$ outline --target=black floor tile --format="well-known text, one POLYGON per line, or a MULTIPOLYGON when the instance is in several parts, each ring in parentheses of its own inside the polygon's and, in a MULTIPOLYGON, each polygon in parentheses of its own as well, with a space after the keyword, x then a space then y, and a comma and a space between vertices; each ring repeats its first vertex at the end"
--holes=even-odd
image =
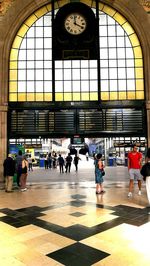
POLYGON ((86 205, 86 202, 82 201, 78 200, 80 201, 76 200, 78 201, 71 201, 70 204, 71 206, 80 207, 86 205))
POLYGON ((138 218, 134 219, 130 219, 124 220, 124 224, 125 223, 136 226, 141 226, 145 224, 146 223, 150 222, 150 215, 146 214, 148 215, 144 215, 138 218))
POLYGON ((27 215, 23 217, 18 218, 20 219, 19 220, 21 223, 23 221, 27 223, 28 225, 33 224, 33 223, 36 219, 36 217, 27 215))
POLYGON ((71 198, 76 199, 80 199, 87 198, 87 196, 78 194, 74 194, 76 195, 72 195, 71 198))
POLYGON ((8 224, 12 224, 16 222, 18 219, 14 218, 10 216, 4 216, 0 218, 0 221, 4 222, 8 224))
POLYGON ((24 208, 18 209, 17 210, 17 211, 25 213, 36 213, 34 212, 39 213, 42 211, 42 208, 37 206, 33 206, 31 207, 24 208))
POLYGON ((15 222, 17 223, 11 224, 16 228, 17 228, 29 225, 30 224, 32 224, 27 221, 23 221, 19 220, 17 221, 15 222))
POLYGON ((91 229, 93 229, 93 235, 99 233, 100 233, 115 227, 123 223, 124 223, 124 219, 119 217, 117 218, 116 218, 106 222, 100 224, 92 227, 91 229))
POLYGON ((93 231, 93 228, 89 228, 85 226, 78 224, 74 224, 76 225, 73 225, 58 231, 57 233, 61 235, 72 239, 78 241, 82 240, 90 236, 94 235, 95 231, 95 228, 93 231))
POLYGON ((79 212, 75 212, 70 214, 71 216, 80 217, 86 215, 83 213, 79 212))
POLYGON ((2 208, 4 209, 0 209, 0 213, 1 212, 5 214, 10 215, 15 212, 15 211, 8 208, 2 208))
POLYGON ((8 216, 15 218, 24 217, 26 214, 18 212, 17 210, 5 209, 1 209, 0 212, 1 212, 7 215, 8 216))
POLYGON ((36 220, 32 221, 32 225, 33 224, 40 227, 45 229, 49 231, 56 232, 60 231, 62 230, 63 232, 64 227, 58 226, 60 225, 53 224, 49 222, 43 221, 39 219, 34 219, 36 220))
POLYGON ((81 243, 76 243, 74 244, 69 246, 54 252, 49 254, 47 254, 47 256, 65 265, 66 266, 89 266, 105 258, 110 255, 110 254, 88 246, 81 243))
POLYGON ((22 220, 18 218, 14 218, 9 216, 3 216, 5 217, 1 217, 0 220, 1 221, 12 226, 16 227, 20 227, 31 224, 30 222, 29 224, 29 221, 22 220))
POLYGON ((114 215, 124 218, 133 219, 139 216, 140 216, 138 212, 137 211, 129 212, 125 210, 125 211, 122 210, 120 211, 113 212, 113 216, 114 215))
POLYGON ((126 223, 137 226, 140 226, 148 222, 149 222, 150 218, 149 220, 147 208, 141 209, 142 208, 137 208, 123 205, 119 205, 114 207, 115 212, 113 212, 113 214, 118 216, 124 219, 124 223, 126 223))

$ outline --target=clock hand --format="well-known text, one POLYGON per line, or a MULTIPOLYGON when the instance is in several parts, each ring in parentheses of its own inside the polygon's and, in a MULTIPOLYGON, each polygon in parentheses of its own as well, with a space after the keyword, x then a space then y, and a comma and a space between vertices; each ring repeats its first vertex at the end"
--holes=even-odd
POLYGON ((74 16, 74 23, 76 26, 76 16, 74 16))
POLYGON ((75 23, 74 24, 82 29, 85 28, 79 24, 75 23))

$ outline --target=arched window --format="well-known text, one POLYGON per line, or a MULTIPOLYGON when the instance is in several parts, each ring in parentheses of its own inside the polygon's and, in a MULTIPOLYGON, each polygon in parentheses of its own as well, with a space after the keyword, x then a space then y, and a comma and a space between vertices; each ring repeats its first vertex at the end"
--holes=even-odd
MULTIPOLYGON (((99 3, 99 27, 100 37, 99 41, 100 57, 100 69, 98 69, 97 60, 73 60, 55 61, 55 79, 53 82, 52 67, 52 19, 51 4, 46 5, 33 13, 23 24, 17 33, 12 45, 10 53, 9 76, 9 102, 28 102, 45 101, 52 102, 53 98, 51 93, 54 93, 55 102, 62 101, 98 101, 98 71, 100 71, 100 98, 102 101, 115 100, 140 100, 144 99, 143 55, 139 40, 134 30, 125 18, 114 9, 105 4, 99 3)), ((95 13, 95 5, 91 6, 93 1, 87 1, 95 13)), ((55 12, 59 9, 57 6, 55 12)))

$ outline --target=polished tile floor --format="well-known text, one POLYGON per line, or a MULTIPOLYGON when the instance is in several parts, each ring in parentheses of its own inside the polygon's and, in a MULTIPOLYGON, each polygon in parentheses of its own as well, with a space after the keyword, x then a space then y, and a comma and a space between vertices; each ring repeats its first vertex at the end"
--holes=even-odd
POLYGON ((59 174, 59 169, 48 170, 42 169, 36 169, 28 174, 28 190, 25 192, 20 192, 14 184, 14 193, 6 193, 1 185, 0 197, 0 266, 22 266, 26 265, 31 266, 57 266, 61 265, 72 266, 88 266, 92 265, 97 266, 150 266, 149 240, 150 226, 150 216, 148 213, 146 192, 144 182, 142 188, 142 196, 138 195, 137 183, 135 182, 133 197, 128 199, 128 183, 129 179, 128 175, 127 168, 122 166, 114 167, 106 167, 105 183, 104 184, 106 193, 102 195, 95 195, 94 172, 93 161, 86 162, 82 160, 79 165, 79 171, 76 173, 73 165, 70 173, 59 174))

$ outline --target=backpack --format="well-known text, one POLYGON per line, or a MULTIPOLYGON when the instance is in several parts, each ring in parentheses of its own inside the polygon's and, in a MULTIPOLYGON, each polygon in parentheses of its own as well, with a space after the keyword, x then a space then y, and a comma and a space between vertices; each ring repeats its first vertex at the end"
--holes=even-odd
POLYGON ((144 182, 145 181, 147 176, 150 176, 150 162, 147 162, 147 163, 143 165, 140 172, 143 177, 144 182))

